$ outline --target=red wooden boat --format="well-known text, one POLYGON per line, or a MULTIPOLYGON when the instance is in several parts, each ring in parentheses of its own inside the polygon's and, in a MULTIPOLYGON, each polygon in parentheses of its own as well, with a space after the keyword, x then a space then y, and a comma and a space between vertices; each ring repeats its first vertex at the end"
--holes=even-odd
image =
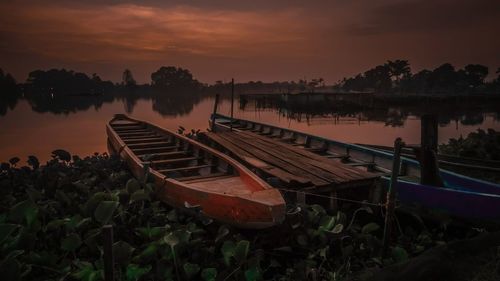
POLYGON ((239 227, 259 229, 268 227, 281 223, 285 216, 285 202, 280 192, 269 185, 246 168, 231 158, 192 139, 146 122, 134 119, 122 114, 117 114, 106 127, 110 148, 126 162, 136 178, 143 178, 146 171, 154 180, 157 194, 161 200, 177 208, 194 207, 199 208, 203 214, 219 221, 239 227))

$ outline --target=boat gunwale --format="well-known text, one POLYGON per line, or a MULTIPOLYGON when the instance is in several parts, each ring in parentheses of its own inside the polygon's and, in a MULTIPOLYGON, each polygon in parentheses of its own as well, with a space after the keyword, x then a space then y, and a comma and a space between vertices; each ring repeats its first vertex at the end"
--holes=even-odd
MULTIPOLYGON (((392 160, 393 156, 391 153, 354 144, 338 141, 319 136, 314 135, 292 129, 284 128, 269 124, 238 118, 233 118, 233 121, 242 121, 257 124, 275 129, 284 130, 297 134, 310 137, 322 141, 335 144, 339 146, 360 151, 363 153, 367 153, 373 156, 379 156, 383 158, 392 160)), ((470 177, 463 175, 441 168, 440 169, 440 173, 446 175, 459 178, 467 181, 471 181, 490 186, 495 188, 499 188, 500 193, 500 184, 490 182, 480 179, 470 177)), ((220 123, 217 119, 222 119, 231 122, 231 117, 216 113, 215 115, 212 114, 210 121, 213 120, 220 126, 227 128, 229 128, 228 125, 220 123)), ((406 165, 411 165, 412 167, 420 169, 419 161, 402 156, 401 161, 406 165)), ((444 188, 455 190, 462 190, 453 185, 444 188)), ((233 130, 242 131, 234 127, 233 130)))

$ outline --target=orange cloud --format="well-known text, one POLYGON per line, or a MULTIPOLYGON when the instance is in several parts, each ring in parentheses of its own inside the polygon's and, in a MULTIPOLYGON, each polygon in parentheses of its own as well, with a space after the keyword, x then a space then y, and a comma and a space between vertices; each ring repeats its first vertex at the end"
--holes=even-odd
POLYGON ((4 4, 2 8, 4 21, 0 32, 16 38, 18 46, 24 46, 26 51, 37 52, 44 56, 80 61, 97 60, 104 61, 124 59, 131 60, 155 60, 180 54, 192 54, 206 56, 239 56, 243 54, 247 56, 258 55, 264 52, 272 52, 288 45, 286 52, 293 52, 294 48, 289 47, 302 41, 308 32, 308 27, 300 19, 300 11, 292 10, 271 13, 239 11, 223 11, 205 10, 183 6, 167 8, 156 8, 132 4, 94 7, 65 7, 41 5, 28 8, 4 4), (16 15, 8 18, 7 14, 16 15))

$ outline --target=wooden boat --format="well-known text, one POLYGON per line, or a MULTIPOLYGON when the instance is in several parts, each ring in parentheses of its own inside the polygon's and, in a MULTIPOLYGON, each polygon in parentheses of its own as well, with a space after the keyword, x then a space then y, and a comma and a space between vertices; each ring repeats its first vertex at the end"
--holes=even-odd
MULTIPOLYGON (((470 169, 479 171, 486 172, 500 173, 500 161, 492 160, 479 159, 475 158, 459 157, 451 155, 442 154, 438 154, 437 156, 439 164, 443 167, 448 167, 453 168, 453 167, 470 169)), ((358 144, 358 145, 371 148, 388 152, 392 152, 393 148, 387 146, 367 144, 358 144)), ((403 148, 402 155, 407 158, 416 159, 414 152, 411 148, 403 148)))
MULTIPOLYGON (((398 178, 398 200, 407 206, 417 206, 444 212, 457 217, 500 221, 500 185, 465 176, 442 169, 440 169, 440 175, 444 182, 445 187, 439 187, 420 184, 420 166, 418 161, 402 156, 400 174, 398 178)), ((269 137, 274 138, 317 153, 334 161, 341 161, 364 167, 372 172, 380 173, 384 185, 388 187, 393 159, 393 153, 353 144, 345 143, 284 128, 252 121, 240 119, 233 119, 233 129, 238 130, 245 130, 269 137)), ((232 118, 222 115, 216 114, 211 116, 210 122, 215 131, 229 130, 232 118)))
POLYGON ((138 178, 143 178, 148 170, 148 176, 154 180, 157 194, 161 200, 177 208, 194 207, 201 210, 203 214, 216 220, 243 228, 252 228, 257 229, 269 227, 278 224, 284 220, 285 214, 285 202, 280 192, 273 188, 242 165, 225 155, 192 139, 146 122, 134 119, 117 113, 106 127, 110 147, 126 162, 134 175, 138 178))

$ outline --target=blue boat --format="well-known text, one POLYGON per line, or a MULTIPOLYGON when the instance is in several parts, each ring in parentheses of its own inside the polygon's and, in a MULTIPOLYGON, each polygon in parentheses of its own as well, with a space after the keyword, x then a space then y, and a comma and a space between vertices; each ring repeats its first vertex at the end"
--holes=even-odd
MULTIPOLYGON (((500 222, 500 185, 455 173, 444 169, 440 169, 440 175, 444 183, 444 187, 431 186, 420 184, 420 165, 418 161, 407 157, 402 157, 397 187, 397 195, 400 202, 406 206, 422 207, 445 213, 452 216, 470 219, 476 219, 500 222)), ((363 146, 329 139, 293 130, 248 120, 234 118, 232 124, 234 130, 248 130, 261 135, 278 139, 317 153, 334 161, 341 161, 354 164, 361 169, 367 169, 372 172, 380 174, 384 188, 389 185, 393 159, 393 153, 363 146)), ((214 130, 222 131, 229 130, 231 123, 231 118, 220 114, 211 115, 210 123, 214 130)))

